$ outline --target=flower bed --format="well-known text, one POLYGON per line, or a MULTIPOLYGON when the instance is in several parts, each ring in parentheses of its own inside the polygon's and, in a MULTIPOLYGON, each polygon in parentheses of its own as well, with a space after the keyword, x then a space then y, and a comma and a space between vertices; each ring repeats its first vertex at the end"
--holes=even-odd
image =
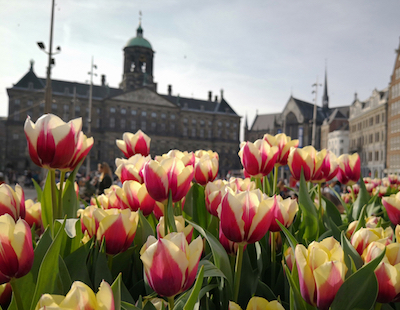
POLYGON ((360 175, 360 160, 357 154, 336 156, 328 150, 317 151, 312 147, 297 148, 298 142, 283 134, 268 136, 254 142, 244 142, 239 151, 246 179, 215 180, 218 173, 218 154, 212 151, 181 152, 176 149, 152 159, 149 155, 150 138, 140 131, 136 134, 126 133, 116 144, 127 158, 116 158, 117 171, 122 187, 113 185, 101 195, 92 197, 90 204, 81 210, 75 179, 77 170, 93 145, 93 138, 88 138, 81 132, 82 124, 80 118, 66 123, 54 115, 46 114, 35 123, 28 118, 24 126, 32 162, 49 171, 43 190, 36 184, 38 202, 26 201, 21 187, 0 186, 0 221, 1 231, 0 272, 1 286, 0 303, 4 309, 178 309, 399 309, 400 288, 400 197, 396 175, 382 180, 363 179, 360 175), (299 182, 299 187, 290 189, 298 198, 283 198, 277 185, 278 167, 289 165, 293 178, 299 182), (342 197, 337 194, 343 213, 323 195, 322 185, 336 177, 351 192, 342 197), (60 185, 55 183, 55 170, 61 172, 60 185))

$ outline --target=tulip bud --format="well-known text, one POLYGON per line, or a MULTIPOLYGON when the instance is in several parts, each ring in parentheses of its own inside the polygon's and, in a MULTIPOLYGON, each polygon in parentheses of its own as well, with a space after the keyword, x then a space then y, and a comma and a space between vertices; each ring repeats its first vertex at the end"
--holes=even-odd
POLYGON ((154 236, 149 236, 147 241, 143 246, 140 252, 144 268, 145 277, 151 288, 161 296, 172 297, 189 289, 195 280, 199 261, 203 250, 203 242, 200 236, 188 244, 184 233, 171 233, 161 239, 156 240, 154 236))
POLYGON ((33 200, 29 199, 25 201, 26 214, 25 219, 25 220, 31 228, 34 224, 37 230, 42 228, 41 209, 41 203, 39 202, 34 203, 33 200))
POLYGON ((150 143, 151 139, 144 133, 140 129, 134 134, 127 132, 123 133, 123 140, 116 140, 116 144, 119 149, 123 152, 127 159, 136 154, 140 154, 143 156, 149 155, 150 151, 150 143))
POLYGON ((391 222, 395 225, 396 225, 400 224, 400 191, 396 194, 391 195, 388 197, 383 197, 382 199, 382 203, 386 210, 389 218, 391 222))
POLYGON ((298 271, 301 295, 306 302, 323 310, 327 310, 331 304, 337 292, 344 281, 347 268, 344 262, 344 253, 338 241, 331 237, 318 242, 312 242, 306 249, 303 244, 298 244, 295 249, 295 257, 298 271))
POLYGON ((278 148, 278 154, 276 164, 280 166, 284 166, 287 165, 288 158, 290 151, 291 147, 293 147, 297 148, 299 143, 299 139, 293 140, 290 139, 292 138, 283 133, 281 133, 274 136, 267 134, 264 135, 263 139, 271 146, 277 146, 278 148))
POLYGON ((109 284, 103 280, 100 285, 99 290, 97 294, 94 293, 91 288, 82 282, 76 281, 73 283, 70 290, 65 297, 58 295, 43 294, 37 303, 35 310, 58 309, 75 309, 95 309, 114 310, 114 299, 112 290, 109 284))
POLYGON ((361 164, 359 155, 357 153, 351 154, 353 155, 345 154, 339 156, 338 161, 339 165, 339 169, 337 175, 338 180, 345 185, 352 185, 357 183, 360 177, 361 171, 361 164))
POLYGON ((11 301, 12 295, 12 288, 10 283, 5 283, 1 285, 0 286, 0 305, 2 308, 3 309, 7 309, 11 301))
POLYGON ((0 215, 7 214, 11 215, 16 222, 20 217, 25 218, 26 211, 25 208, 25 197, 24 192, 21 186, 15 184, 15 191, 7 184, 4 183, 0 185, 0 215))
POLYGON ((298 210, 298 205, 296 200, 290 198, 282 199, 281 195, 276 196, 268 199, 267 200, 271 207, 271 218, 272 216, 271 224, 269 228, 270 231, 275 232, 281 231, 280 227, 275 220, 277 220, 286 227, 289 227, 292 223, 295 216, 298 210))
POLYGON ((323 159, 322 153, 318 154, 318 153, 313 146, 307 146, 301 149, 292 147, 288 159, 288 165, 293 176, 296 180, 300 180, 301 172, 303 170, 305 181, 310 181, 320 179, 322 163, 323 159))
POLYGON ((116 185, 112 185, 109 189, 105 189, 104 193, 108 200, 107 209, 115 208, 118 209, 128 209, 129 207, 129 203, 124 191, 122 188, 116 185))
POLYGON ((206 207, 209 213, 215 216, 219 216, 217 210, 224 195, 226 191, 225 189, 227 182, 223 180, 217 180, 212 182, 208 182, 205 188, 205 199, 206 207))
POLYGON ((150 155, 145 157, 140 154, 136 154, 130 158, 126 159, 117 158, 115 161, 117 169, 116 169, 115 173, 123 183, 128 180, 133 180, 138 182, 142 184, 144 183, 143 176, 143 170, 144 166, 147 162, 151 160, 150 155))
POLYGON ((157 201, 162 202, 168 199, 169 193, 171 190, 173 203, 174 202, 181 200, 187 193, 190 188, 194 173, 193 166, 190 165, 185 167, 182 161, 176 158, 167 158, 159 162, 151 160, 144 166, 144 179, 146 186, 148 192, 153 199, 157 201))
POLYGON ((14 219, 9 214, 0 215, 0 284, 9 282, 11 278, 19 278, 27 274, 32 267, 34 255, 33 251, 31 231, 29 225, 24 220, 20 219, 15 223, 14 219))
POLYGON ((161 156, 157 156, 156 155, 155 160, 159 162, 163 161, 164 159, 173 158, 181 159, 185 167, 188 166, 193 166, 194 168, 195 160, 196 158, 195 153, 185 151, 183 152, 179 150, 171 150, 167 153, 161 156))
MULTIPOLYGON (((193 226, 189 224, 189 225, 185 226, 185 219, 181 216, 174 216, 175 223, 177 230, 177 232, 183 232, 186 237, 187 242, 190 243, 192 239, 193 230, 193 226)), ((157 225, 156 229, 158 238, 164 238, 165 236, 165 222, 164 217, 161 217, 158 224, 157 225)))
POLYGON ((238 154, 241 159, 242 164, 247 173, 255 177, 260 178, 267 175, 271 172, 275 165, 277 160, 278 152, 278 146, 270 146, 265 140, 261 139, 254 142, 254 144, 250 142, 243 142, 240 150, 238 154))
POLYGON ((156 202, 149 194, 145 185, 135 181, 125 181, 122 188, 124 192, 128 202, 128 204, 131 210, 136 211, 140 209, 145 216, 146 216, 152 213, 156 204, 156 202))
POLYGON ((371 228, 362 228, 357 231, 353 235, 351 239, 351 243, 358 253, 362 255, 364 251, 371 242, 376 241, 386 245, 392 242, 393 236, 393 230, 390 226, 385 229, 381 227, 371 228))
POLYGON ((216 177, 218 173, 219 166, 218 157, 210 157, 209 154, 206 154, 199 158, 196 157, 196 162, 194 168, 194 177, 197 183, 204 186, 205 185, 209 182, 212 182, 216 177))
POLYGON ((218 213, 220 220, 221 228, 225 236, 231 241, 244 244, 254 243, 260 240, 266 233, 270 226, 272 218, 272 212, 271 205, 267 202, 268 197, 259 190, 248 191, 236 193, 229 189, 223 198, 220 206, 218 209, 218 213))

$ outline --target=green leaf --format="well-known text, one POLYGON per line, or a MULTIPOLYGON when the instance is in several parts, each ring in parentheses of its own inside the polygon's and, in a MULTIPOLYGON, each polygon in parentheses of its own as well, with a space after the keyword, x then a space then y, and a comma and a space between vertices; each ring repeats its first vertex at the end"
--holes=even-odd
POLYGON ((359 218, 362 208, 369 202, 370 198, 370 196, 365 186, 365 184, 363 180, 362 175, 360 175, 359 186, 360 187, 358 195, 356 200, 353 205, 352 213, 352 217, 355 219, 359 218))
POLYGON ((279 225, 282 230, 282 231, 285 235, 289 243, 292 248, 293 252, 294 251, 296 246, 298 243, 298 242, 295 237, 294 237, 286 227, 277 220, 276 221, 278 225, 279 225))
POLYGON ((322 196, 322 198, 325 203, 325 207, 327 215, 333 222, 336 226, 340 226, 343 224, 340 212, 339 211, 335 205, 328 199, 326 197, 322 196))
POLYGON ((92 285, 86 263, 89 253, 90 242, 89 242, 82 246, 66 257, 65 256, 64 261, 69 271, 70 276, 72 281, 79 281, 83 282, 92 287, 92 285))
POLYGON ((45 184, 44 189, 41 196, 41 210, 42 224, 44 228, 50 227, 51 232, 53 232, 53 215, 52 202, 51 189, 52 185, 50 175, 48 171, 45 184))
POLYGON ((35 290, 30 307, 31 310, 35 309, 37 303, 40 298, 40 296, 46 293, 52 294, 54 292, 58 273, 59 271, 59 258, 58 260, 63 235, 64 223, 61 230, 59 230, 54 240, 48 249, 46 253, 40 266, 35 290))
POLYGON ((72 283, 72 281, 65 263, 61 256, 59 256, 59 275, 58 273, 60 285, 59 291, 59 295, 60 294, 65 296, 69 291, 71 287, 72 283))
POLYGON ((204 267, 204 277, 208 278, 209 277, 217 277, 226 278, 222 271, 216 267, 213 263, 208 260, 201 260, 199 263, 199 267, 202 266, 204 267))
POLYGON ((351 261, 349 260, 349 256, 353 260, 356 267, 358 269, 362 267, 364 263, 361 257, 346 237, 343 231, 342 230, 341 237, 341 245, 343 249, 344 253, 344 260, 348 269, 351 270, 351 261))
POLYGON ((115 309, 121 309, 121 290, 122 274, 120 273, 112 284, 111 286, 114 298, 114 301, 115 309))
MULTIPOLYGON (((299 288, 294 279, 288 267, 286 265, 285 267, 285 272, 291 289, 293 293, 293 306, 297 309, 314 309, 316 310, 316 307, 314 307, 308 304, 302 297, 299 288)), ((297 273, 297 269, 295 267, 295 263, 294 266, 293 270, 297 273)))
POLYGON ((99 252, 95 262, 94 275, 94 279, 93 284, 96 289, 100 286, 102 280, 104 280, 109 283, 112 283, 112 279, 111 272, 108 267, 108 262, 106 256, 106 254, 102 252, 99 252))
POLYGON ((299 202, 299 206, 302 210, 302 214, 303 216, 300 228, 303 232, 303 237, 305 240, 312 241, 316 240, 318 236, 318 229, 319 231, 318 222, 318 214, 315 206, 309 195, 307 184, 304 177, 303 170, 302 171, 300 181, 299 196, 298 200, 299 202))
POLYGON ((177 232, 176 224, 175 223, 174 212, 172 204, 172 193, 170 189, 169 196, 167 205, 167 209, 166 211, 168 215, 168 223, 163 223, 166 225, 168 225, 170 233, 171 232, 177 232))
POLYGON ((374 271, 385 255, 386 249, 380 255, 357 271, 348 278, 345 281, 339 289, 331 306, 331 310, 343 310, 366 309, 371 309, 375 303, 378 292, 378 283, 374 271))
POLYGON ((256 296, 262 297, 270 301, 272 300, 276 300, 277 298, 276 296, 269 286, 265 283, 260 280, 258 280, 258 283, 255 295, 256 296))
POLYGON ((220 269, 223 273, 229 285, 233 285, 233 278, 229 258, 225 250, 220 243, 212 234, 205 230, 200 226, 193 222, 185 220, 190 224, 206 239, 210 246, 211 250, 213 254, 213 258, 215 266, 220 269))
POLYGON ((366 210, 367 206, 365 205, 364 205, 361 211, 359 216, 357 225, 352 234, 353 236, 355 232, 356 232, 361 228, 365 227, 366 223, 365 219, 366 217, 366 210))
POLYGON ((37 201, 41 201, 42 193, 43 192, 39 184, 33 179, 32 180, 32 181, 34 185, 35 189, 37 193, 37 201))
MULTIPOLYGON (((121 304, 121 309, 126 310, 141 310, 141 308, 139 308, 127 302, 122 301, 121 304)), ((116 307, 115 309, 117 309, 116 307)))
POLYGON ((134 241, 135 245, 136 245, 140 248, 146 243, 147 239, 150 235, 155 235, 154 231, 148 220, 145 218, 141 210, 138 210, 139 218, 139 220, 134 241))
POLYGON ((77 211, 79 207, 79 201, 75 191, 75 181, 76 175, 82 162, 71 172, 71 173, 65 183, 62 195, 62 201, 63 215, 67 215, 67 218, 76 218, 77 216, 77 211))
POLYGON ((332 219, 333 218, 329 218, 329 223, 332 233, 333 237, 338 241, 340 242, 341 238, 341 232, 339 228, 337 227, 335 223, 332 219))
POLYGON ((199 297, 200 290, 202 286, 204 275, 204 266, 201 266, 200 269, 199 273, 197 274, 197 278, 192 290, 186 303, 184 307, 184 310, 193 310, 195 306, 199 299, 198 297, 199 297))

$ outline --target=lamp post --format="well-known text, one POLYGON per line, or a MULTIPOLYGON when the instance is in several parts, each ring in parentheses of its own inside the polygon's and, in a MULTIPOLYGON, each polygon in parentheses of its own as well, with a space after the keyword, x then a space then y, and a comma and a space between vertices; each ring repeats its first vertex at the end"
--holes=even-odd
POLYGON ((317 100, 318 86, 322 86, 322 84, 318 84, 318 75, 317 78, 316 83, 315 83, 311 86, 316 88, 315 89, 312 93, 315 93, 314 106, 313 115, 313 119, 312 136, 312 145, 315 149, 316 139, 316 128, 317 110, 317 100))
MULTIPOLYGON (((89 98, 88 117, 87 119, 88 123, 88 126, 87 137, 90 137, 91 135, 91 126, 92 108, 92 102, 93 82, 93 75, 97 76, 97 74, 93 73, 93 69, 97 69, 97 67, 94 63, 93 65, 93 57, 92 55, 91 66, 91 70, 87 73, 90 75, 90 79, 89 98)), ((86 175, 88 178, 90 171, 90 156, 89 154, 86 158, 86 175)))
POLYGON ((54 12, 55 0, 52 0, 51 19, 50 30, 49 49, 48 53, 45 49, 45 46, 43 42, 37 42, 38 45, 41 50, 47 54, 48 54, 48 59, 47 74, 45 92, 45 102, 44 113, 50 113, 51 109, 52 96, 51 77, 51 66, 55 64, 54 60, 52 57, 53 55, 58 54, 61 50, 61 49, 58 45, 57 50, 59 52, 53 53, 52 50, 53 32, 54 16, 54 12))

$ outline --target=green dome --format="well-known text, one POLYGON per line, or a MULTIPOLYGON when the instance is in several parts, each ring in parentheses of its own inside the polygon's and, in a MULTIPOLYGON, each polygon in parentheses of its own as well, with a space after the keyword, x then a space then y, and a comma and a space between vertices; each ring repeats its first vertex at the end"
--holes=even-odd
POLYGON ((126 47, 140 46, 143 47, 147 48, 152 49, 152 47, 149 41, 144 38, 143 37, 143 30, 140 24, 139 23, 139 27, 137 29, 137 36, 131 39, 127 42, 126 47))

